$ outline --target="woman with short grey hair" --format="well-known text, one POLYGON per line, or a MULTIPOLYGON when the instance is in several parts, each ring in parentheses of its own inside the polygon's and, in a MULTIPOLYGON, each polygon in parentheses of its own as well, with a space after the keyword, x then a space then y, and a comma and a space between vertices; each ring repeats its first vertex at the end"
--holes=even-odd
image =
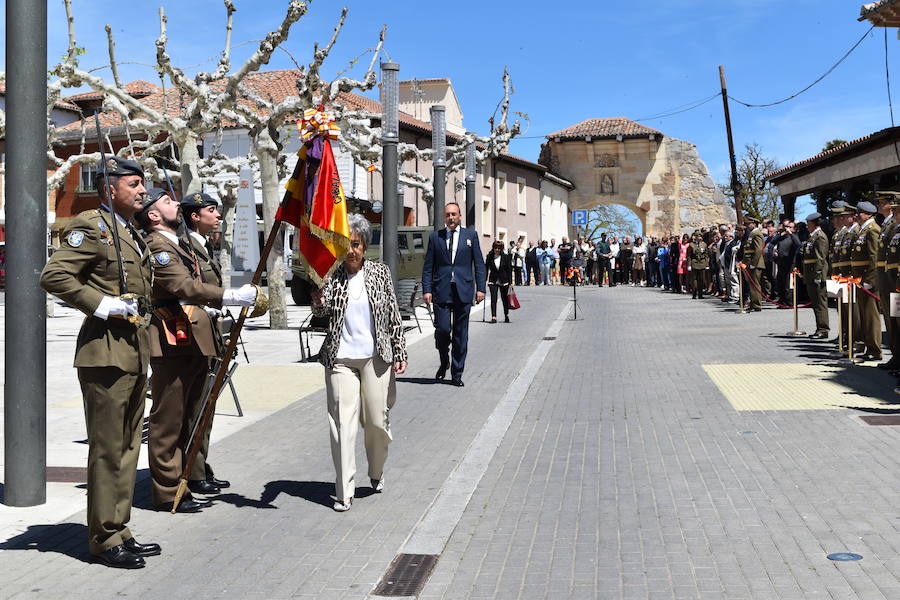
POLYGON ((365 260, 365 251, 371 240, 371 229, 367 220, 359 214, 351 214, 348 220, 350 231, 350 246, 343 263, 328 279, 323 289, 312 292, 312 311, 315 316, 329 316, 329 328, 320 353, 320 361, 326 368, 325 378, 332 453, 336 474, 334 511, 349 511, 355 490, 355 445, 359 425, 363 426, 370 482, 373 490, 378 494, 384 490, 384 468, 391 439, 389 412, 395 401, 395 374, 403 374, 407 365, 407 355, 401 318, 390 272, 384 263, 365 260))

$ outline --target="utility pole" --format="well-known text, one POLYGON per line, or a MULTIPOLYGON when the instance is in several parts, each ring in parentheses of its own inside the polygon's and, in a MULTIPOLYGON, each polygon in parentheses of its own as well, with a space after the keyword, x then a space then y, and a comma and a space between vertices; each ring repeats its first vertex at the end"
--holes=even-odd
POLYGON ((5 209, 6 215, 6 293, 4 405, 4 503, 10 506, 35 506, 46 502, 46 295, 39 285, 39 277, 47 258, 47 188, 46 184, 47 96, 47 3, 30 0, 6 0, 7 105, 5 209))
POLYGON ((430 115, 432 130, 433 167, 433 227, 436 232, 444 227, 446 176, 446 122, 445 107, 441 105, 435 105, 430 108, 430 115))
POLYGON ((382 169, 382 201, 383 205, 382 220, 382 233, 381 240, 383 261, 388 267, 395 285, 399 276, 398 265, 398 226, 402 205, 397 193, 398 187, 399 102, 399 88, 398 77, 400 66, 396 63, 382 63, 382 86, 381 90, 383 114, 382 123, 382 146, 383 150, 382 169))
POLYGON ((719 70, 722 97, 723 103, 729 153, 731 170, 731 187, 733 194, 737 221, 738 225, 743 223, 743 209, 740 185, 737 174, 736 159, 731 125, 730 114, 724 66, 720 65, 719 70))

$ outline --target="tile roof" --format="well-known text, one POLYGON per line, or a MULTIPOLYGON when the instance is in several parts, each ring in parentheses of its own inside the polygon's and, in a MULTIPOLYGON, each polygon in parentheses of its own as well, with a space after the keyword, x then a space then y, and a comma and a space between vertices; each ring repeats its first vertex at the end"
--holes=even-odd
MULTIPOLYGON (((54 103, 54 107, 60 109, 67 110, 75 112, 80 112, 80 108, 78 106, 64 100, 60 100, 54 103)), ((5 82, 0 82, 0 95, 6 95, 5 82)))
POLYGON ((859 21, 868 19, 874 26, 893 27, 900 25, 900 0, 881 0, 866 4, 861 7, 859 21))
POLYGON ((875 138, 886 137, 895 132, 900 132, 900 128, 895 127, 893 128, 887 128, 861 137, 837 146, 795 163, 776 170, 766 174, 765 179, 769 180, 780 177, 794 171, 821 161, 833 155, 840 154, 874 140, 875 138))
POLYGON ((547 135, 548 140, 558 138, 564 140, 578 139, 588 137, 603 139, 608 138, 615 138, 619 136, 626 138, 647 137, 651 135, 663 136, 660 131, 650 128, 624 117, 616 117, 614 118, 602 118, 588 119, 569 127, 547 135))

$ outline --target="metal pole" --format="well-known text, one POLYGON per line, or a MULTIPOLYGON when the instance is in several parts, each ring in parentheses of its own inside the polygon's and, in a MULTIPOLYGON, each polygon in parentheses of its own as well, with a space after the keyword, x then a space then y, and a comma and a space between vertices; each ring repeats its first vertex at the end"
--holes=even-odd
POLYGON ((743 211, 740 186, 737 175, 736 159, 735 154, 730 115, 727 90, 725 78, 724 66, 720 65, 719 70, 722 97, 723 103, 729 153, 731 170, 731 186, 734 198, 737 222, 739 224, 743 224, 743 211))
POLYGON ((441 105, 434 105, 430 109, 432 132, 432 148, 434 153, 433 162, 433 222, 434 230, 437 231, 445 227, 444 220, 446 181, 446 146, 445 107, 441 105))
POLYGON ((854 307, 856 303, 856 282, 851 279, 848 284, 848 346, 847 344, 848 357, 840 362, 855 364, 862 361, 854 355, 854 340, 853 321, 854 307))
POLYGON ((743 269, 738 267, 739 296, 739 306, 738 313, 743 314, 747 312, 745 307, 745 303, 743 291, 743 284, 744 274, 747 272, 743 269))
POLYGON ((796 276, 797 274, 793 269, 790 275, 791 279, 793 303, 793 322, 794 326, 793 331, 787 333, 786 335, 796 337, 805 336, 807 332, 799 330, 797 292, 797 283, 796 276))
POLYGON ((398 63, 382 63, 382 103, 383 107, 382 138, 383 155, 382 164, 382 200, 383 204, 382 221, 382 246, 383 262, 389 267, 395 286, 399 275, 398 264, 398 242, 397 237, 400 209, 397 191, 398 184, 399 102, 399 91, 398 74, 400 67, 398 63))
POLYGON ((6 95, 7 124, 6 141, 7 160, 5 194, 6 232, 6 290, 5 305, 15 309, 6 313, 5 326, 6 340, 4 394, 4 447, 5 451, 3 501, 10 506, 35 506, 46 502, 46 295, 39 286, 39 276, 47 258, 47 190, 46 186, 47 94, 47 3, 28 0, 8 0, 6 6, 6 56, 15 58, 7 60, 6 95))
MULTIPOLYGON (((465 226, 469 228, 475 228, 476 222, 476 202, 475 193, 476 171, 476 149, 474 140, 466 147, 465 164, 465 213, 466 215, 465 226)), ((466 134, 470 134, 474 135, 471 131, 466 134)))
POLYGON ((843 295, 842 290, 839 289, 837 306, 838 318, 838 334, 837 339, 838 355, 842 356, 844 352, 843 345, 843 317, 842 313, 843 295))

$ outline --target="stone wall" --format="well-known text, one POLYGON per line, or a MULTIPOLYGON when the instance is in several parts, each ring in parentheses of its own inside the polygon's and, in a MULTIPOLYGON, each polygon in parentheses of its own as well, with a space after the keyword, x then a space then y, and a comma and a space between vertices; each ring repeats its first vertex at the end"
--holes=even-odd
POLYGON ((630 208, 641 220, 645 234, 654 235, 692 231, 700 226, 735 220, 734 210, 712 180, 694 145, 688 142, 659 135, 652 137, 612 139, 549 141, 542 147, 541 162, 576 185, 575 189, 569 192, 569 209, 585 209, 601 204, 617 204, 630 208))

